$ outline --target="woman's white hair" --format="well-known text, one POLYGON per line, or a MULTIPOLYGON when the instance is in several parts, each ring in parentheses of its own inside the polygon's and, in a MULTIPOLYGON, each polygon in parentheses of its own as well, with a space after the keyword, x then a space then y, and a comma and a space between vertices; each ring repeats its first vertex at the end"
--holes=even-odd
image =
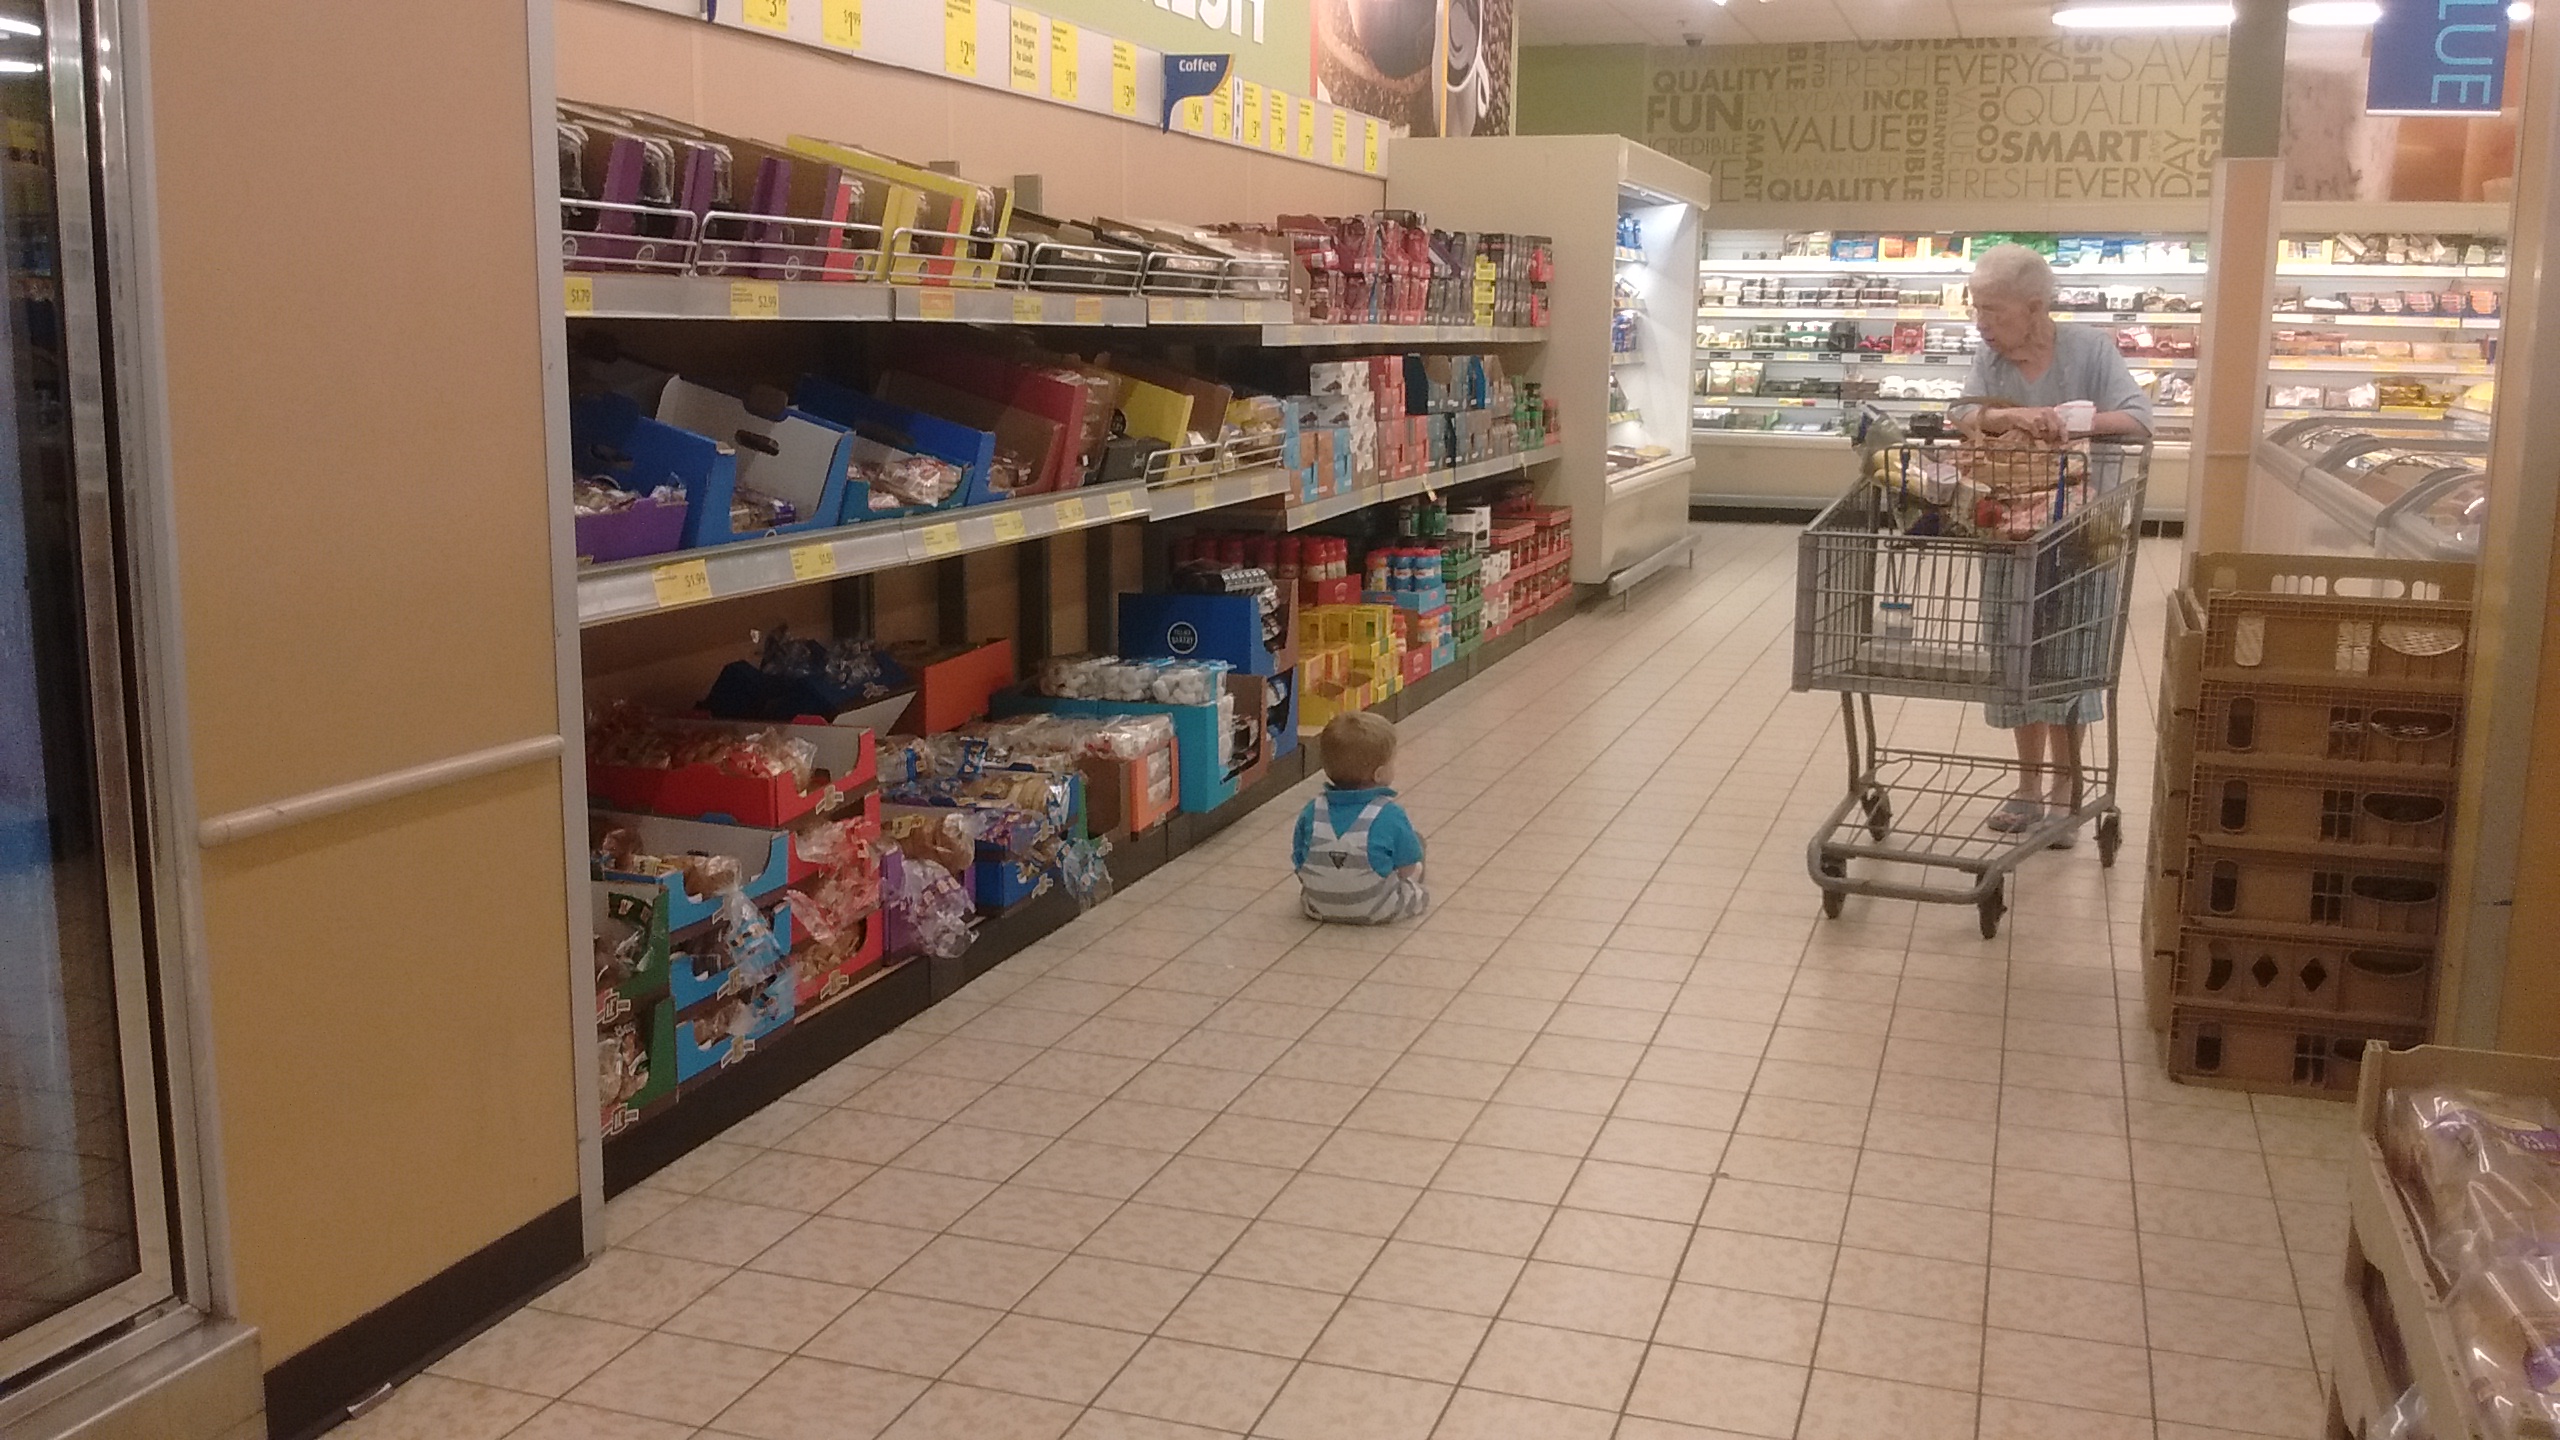
POLYGON ((1976 297, 1991 297, 2050 307, 2056 292, 2056 277, 2047 259, 2036 250, 2012 242, 1993 247, 1977 258, 1970 277, 1970 288, 1976 297))

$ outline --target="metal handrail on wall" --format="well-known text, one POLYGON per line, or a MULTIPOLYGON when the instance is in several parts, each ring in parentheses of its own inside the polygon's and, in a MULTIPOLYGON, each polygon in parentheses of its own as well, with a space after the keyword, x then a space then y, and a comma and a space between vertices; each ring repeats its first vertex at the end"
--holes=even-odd
POLYGON ((563 754, 564 740, 557 734, 519 740, 452 757, 209 817, 199 822, 199 845, 211 848, 357 809, 496 773, 563 754))

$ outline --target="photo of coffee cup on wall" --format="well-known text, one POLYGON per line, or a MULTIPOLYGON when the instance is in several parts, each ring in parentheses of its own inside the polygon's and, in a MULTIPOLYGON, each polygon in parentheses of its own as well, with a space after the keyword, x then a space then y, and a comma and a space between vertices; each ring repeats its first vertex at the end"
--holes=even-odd
POLYGON ((1515 0, 1314 0, 1312 7, 1317 94, 1320 99, 1382 120, 1415 136, 1501 134, 1510 132, 1514 75, 1515 0))

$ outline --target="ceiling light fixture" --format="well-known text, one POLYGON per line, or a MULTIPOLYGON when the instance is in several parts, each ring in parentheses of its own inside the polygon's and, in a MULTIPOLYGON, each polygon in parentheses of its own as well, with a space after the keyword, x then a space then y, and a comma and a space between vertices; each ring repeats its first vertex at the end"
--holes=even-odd
POLYGON ((0 17, 0 33, 37 37, 42 35, 42 28, 36 23, 12 17, 0 17))
POLYGON ((2377 0, 2312 0, 2308 3, 2294 5, 2288 13, 2292 24, 2312 28, 2370 28, 2381 19, 2382 7, 2377 0))
POLYGON ((12 59, 0 59, 0 75, 20 75, 41 73, 44 68, 40 62, 12 59))
POLYGON ((2508 6, 2508 13, 2511 23, 2524 23, 2530 21, 2533 15, 2534 7, 2530 0, 2517 0, 2508 6))
POLYGON ((2232 4, 2180 3, 2068 3, 2054 10, 2053 23, 2063 28, 2126 32, 2172 30, 2216 30, 2228 28, 2235 16, 2232 4))

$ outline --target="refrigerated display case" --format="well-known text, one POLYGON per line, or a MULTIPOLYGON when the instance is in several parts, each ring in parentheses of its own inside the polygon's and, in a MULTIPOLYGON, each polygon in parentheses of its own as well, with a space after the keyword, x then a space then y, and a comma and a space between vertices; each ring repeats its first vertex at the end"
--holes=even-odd
MULTIPOLYGON (((2346 555, 2376 555, 2401 522, 2467 479, 2482 475, 2487 436, 2465 420, 2404 420, 2364 426, 2326 415, 2281 423, 2260 442, 2255 459, 2262 482, 2253 487, 2253 532, 2277 550, 2346 555)), ((2439 555, 2430 547, 2423 558, 2470 558, 2439 555)), ((2426 538, 2427 530, 2410 532, 2412 540, 2426 538)))

